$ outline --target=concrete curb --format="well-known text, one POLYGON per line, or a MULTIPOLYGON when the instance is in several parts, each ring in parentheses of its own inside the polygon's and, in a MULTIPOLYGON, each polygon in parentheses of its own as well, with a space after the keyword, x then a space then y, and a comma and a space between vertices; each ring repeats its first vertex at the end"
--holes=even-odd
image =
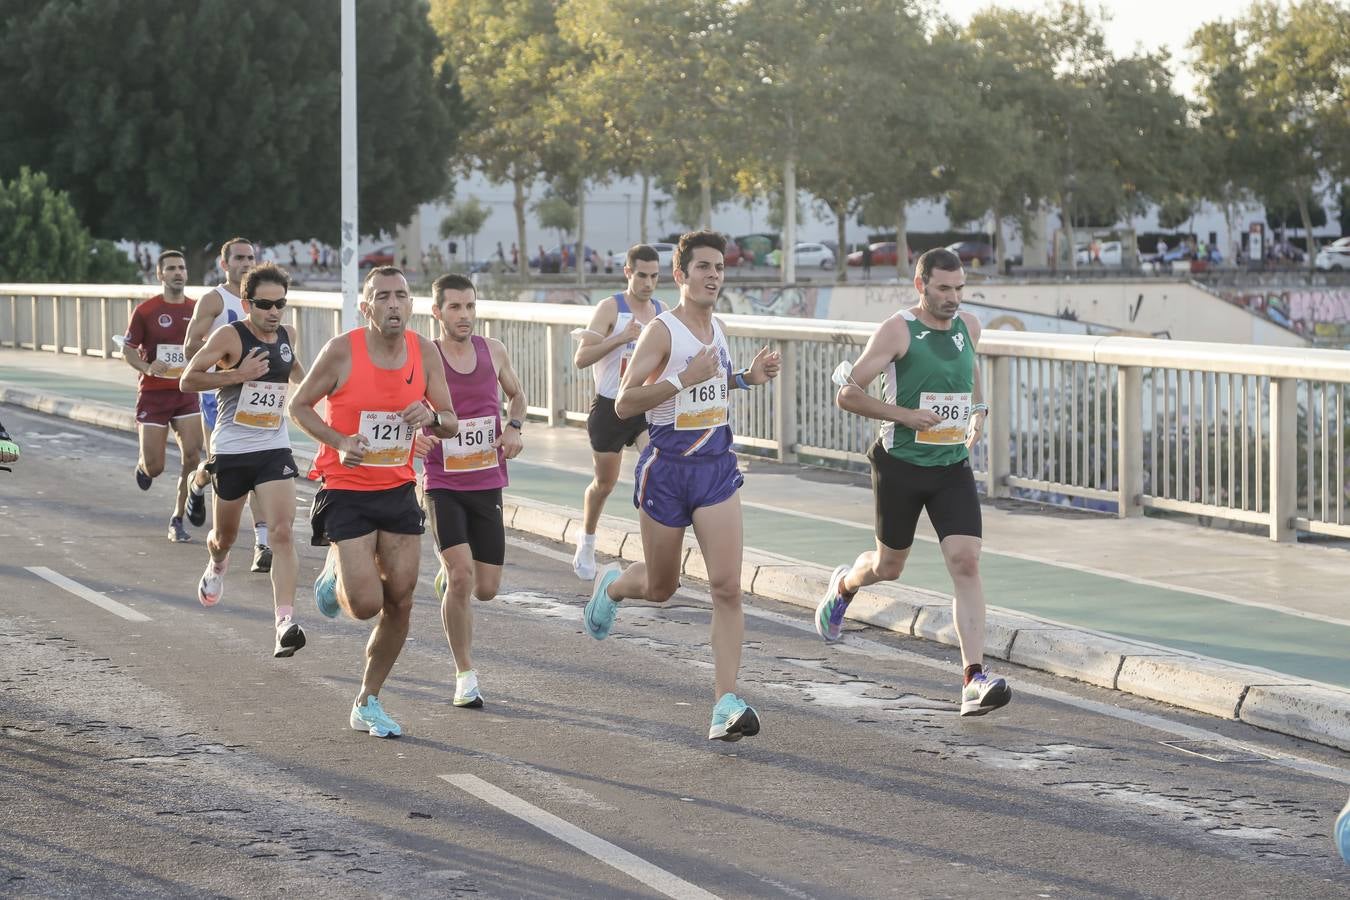
MULTIPOLYGON (((1010 612, 991 610, 987 620, 986 655, 1032 668, 1227 719, 1237 719, 1265 729, 1350 751, 1350 691, 1079 630, 1010 612)), ((859 593, 847 612, 850 620, 954 646, 956 641, 949 600, 938 594, 896 585, 878 585, 859 593)), ((742 590, 814 610, 827 585, 831 569, 761 551, 746 549, 741 576, 742 590)), ((94 426, 135 433, 133 412, 103 403, 42 394, 0 384, 0 401, 94 426)), ((574 543, 582 522, 579 511, 516 496, 508 492, 502 509, 508 526, 559 542, 574 543)), ((599 552, 632 561, 641 560, 641 539, 635 524, 605 516, 596 532, 599 552)), ((688 538, 682 568, 684 576, 706 580, 707 568, 694 540, 688 538)), ((298 455, 297 463, 307 469, 310 461, 298 455)))
MULTIPOLYGON (((986 654, 1016 664, 1227 719, 1243 721, 1265 729, 1350 751, 1350 692, 1321 685, 1066 627, 1020 614, 990 610, 987 621, 986 654)), ((859 593, 847 612, 850 620, 954 646, 957 642, 949 600, 941 595, 894 585, 878 585, 859 593)), ((814 610, 827 585, 831 569, 747 548, 741 575, 742 589, 762 596, 814 610)), ((581 525, 580 511, 509 494, 503 503, 514 529, 574 544, 581 525)), ((597 550, 628 560, 640 559, 640 535, 634 524, 604 515, 597 530, 597 550)), ((695 543, 688 538, 681 572, 688 577, 706 580, 706 567, 695 543)))

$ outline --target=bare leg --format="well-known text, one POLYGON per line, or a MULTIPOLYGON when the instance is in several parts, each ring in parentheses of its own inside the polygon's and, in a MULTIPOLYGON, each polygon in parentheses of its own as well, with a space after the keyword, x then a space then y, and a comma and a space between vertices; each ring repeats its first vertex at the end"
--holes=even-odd
POLYGON ((954 586, 953 616, 960 646, 963 667, 982 663, 986 626, 986 604, 979 572, 979 562, 982 540, 973 536, 951 535, 941 541, 940 547, 954 586))
POLYGON ((181 462, 180 474, 177 483, 176 504, 174 510, 174 517, 183 517, 189 483, 200 461, 201 453, 201 430, 198 422, 199 416, 193 415, 172 420, 171 425, 173 427, 180 452, 181 462))
POLYGON ((839 590, 847 595, 852 595, 862 588, 879 582, 897 580, 900 576, 911 550, 910 546, 899 551, 889 547, 876 540, 876 550, 865 552, 858 557, 851 568, 840 581, 839 590))
POLYGON ((296 504, 295 481, 286 478, 257 485, 252 495, 271 524, 269 541, 274 554, 270 576, 273 589, 274 608, 293 606, 298 575, 298 557, 293 538, 293 526, 296 504))
POLYGON ((643 599, 655 602, 665 602, 678 590, 683 554, 683 540, 685 529, 661 525, 644 511, 639 512, 644 562, 631 564, 607 589, 608 596, 615 601, 626 599, 643 599))
POLYGON ((621 468, 622 452, 610 453, 593 452, 595 476, 585 490, 583 512, 584 510, 583 529, 585 534, 591 535, 595 534, 605 503, 615 487, 621 468))
POLYGON ((713 607, 711 638, 715 669, 715 702, 727 693, 734 693, 741 659, 744 633, 744 618, 740 582, 743 553, 743 523, 739 493, 720 503, 695 510, 693 518, 694 530, 708 570, 713 607))
POLYGON ((413 592, 417 581, 420 552, 420 536, 379 532, 376 555, 383 591, 383 608, 366 647, 366 663, 361 690, 357 698, 358 705, 364 704, 368 697, 379 694, 405 643, 409 629, 413 592))

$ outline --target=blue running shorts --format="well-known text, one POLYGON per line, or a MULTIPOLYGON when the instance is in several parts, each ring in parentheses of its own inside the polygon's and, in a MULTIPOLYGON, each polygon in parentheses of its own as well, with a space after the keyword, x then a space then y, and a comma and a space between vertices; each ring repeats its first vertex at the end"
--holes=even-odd
POLYGON ((699 508, 713 506, 731 497, 744 483, 734 452, 687 457, 662 452, 652 444, 643 450, 635 469, 634 505, 662 525, 681 528, 691 525, 694 511, 699 508))

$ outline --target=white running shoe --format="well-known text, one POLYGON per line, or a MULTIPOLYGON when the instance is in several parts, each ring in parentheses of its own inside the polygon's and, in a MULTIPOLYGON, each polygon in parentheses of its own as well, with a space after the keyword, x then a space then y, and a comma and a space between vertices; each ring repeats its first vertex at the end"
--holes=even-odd
POLYGON ((597 568, 594 545, 588 546, 584 543, 579 543, 573 558, 573 567, 575 575, 580 579, 586 581, 593 581, 596 575, 597 568))
POLYGON ((476 670, 468 670, 468 671, 456 674, 456 687, 453 702, 453 706, 465 708, 482 708, 484 701, 479 689, 476 670))
POLYGON ((207 565, 199 582, 198 589, 198 600, 205 607, 212 607, 219 602, 223 593, 223 578, 227 564, 222 563, 217 570, 215 562, 209 559, 207 565))

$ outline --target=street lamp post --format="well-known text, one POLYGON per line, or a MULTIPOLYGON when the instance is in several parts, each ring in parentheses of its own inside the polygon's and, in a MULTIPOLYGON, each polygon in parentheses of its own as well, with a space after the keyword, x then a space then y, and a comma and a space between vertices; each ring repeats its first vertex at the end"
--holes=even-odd
POLYGON ((342 328, 349 331, 357 326, 359 283, 359 253, 356 94, 356 67, 355 0, 341 0, 341 98, 340 107, 341 129, 340 145, 341 157, 341 184, 340 259, 343 301, 342 306, 342 328))

